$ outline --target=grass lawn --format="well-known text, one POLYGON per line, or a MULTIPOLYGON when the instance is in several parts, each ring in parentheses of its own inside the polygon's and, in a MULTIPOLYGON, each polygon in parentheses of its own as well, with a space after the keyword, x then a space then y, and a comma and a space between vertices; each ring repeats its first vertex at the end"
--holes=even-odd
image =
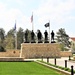
POLYGON ((0 75, 63 75, 65 74, 60 74, 60 73, 56 71, 41 65, 35 62, 0 62, 0 75))

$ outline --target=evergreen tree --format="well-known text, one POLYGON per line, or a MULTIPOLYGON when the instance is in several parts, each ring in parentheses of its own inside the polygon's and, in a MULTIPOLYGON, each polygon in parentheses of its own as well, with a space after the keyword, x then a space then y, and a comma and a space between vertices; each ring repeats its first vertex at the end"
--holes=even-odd
POLYGON ((20 27, 17 33, 17 48, 20 49, 21 47, 21 43, 25 42, 24 41, 24 33, 22 28, 20 27))
POLYGON ((7 34, 6 36, 5 43, 6 45, 6 49, 14 49, 15 47, 15 38, 14 29, 10 29, 7 34))
POLYGON ((0 28, 0 52, 4 52, 5 50, 5 42, 4 44, 5 36, 5 30, 2 28, 0 28))
POLYGON ((69 37, 66 33, 65 29, 61 28, 60 28, 57 33, 57 41, 62 43, 64 47, 70 47, 69 37))
POLYGON ((2 44, 5 38, 5 32, 3 28, 0 28, 0 41, 2 44))

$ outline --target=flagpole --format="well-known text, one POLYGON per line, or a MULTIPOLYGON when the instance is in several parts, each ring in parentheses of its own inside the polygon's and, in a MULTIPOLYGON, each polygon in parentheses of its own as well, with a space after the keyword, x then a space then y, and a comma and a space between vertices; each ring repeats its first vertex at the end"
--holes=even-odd
POLYGON ((22 56, 22 43, 21 46, 20 55, 20 59, 22 56))
POLYGON ((15 48, 17 51, 17 32, 16 30, 15 42, 15 48))
MULTIPOLYGON (((17 30, 15 28, 15 50, 17 50, 17 30)), ((16 19, 15 21, 15 27, 16 25, 16 19)))
POLYGON ((32 19, 31 23, 32 21, 32 29, 34 32, 34 28, 33 17, 33 13, 32 11, 32 16, 31 21, 32 19))
POLYGON ((50 19, 49 22, 49 44, 51 42, 50 39, 50 19))

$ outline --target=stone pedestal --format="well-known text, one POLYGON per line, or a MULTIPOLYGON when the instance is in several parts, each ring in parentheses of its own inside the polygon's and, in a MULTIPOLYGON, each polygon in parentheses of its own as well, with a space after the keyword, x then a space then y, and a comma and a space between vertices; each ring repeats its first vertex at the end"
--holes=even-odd
POLYGON ((47 43, 22 43, 21 45, 22 55, 21 53, 22 57, 29 59, 27 58, 43 58, 41 57, 45 58, 50 57, 51 58, 58 57, 56 58, 60 57, 60 44, 54 43, 53 44, 47 43))

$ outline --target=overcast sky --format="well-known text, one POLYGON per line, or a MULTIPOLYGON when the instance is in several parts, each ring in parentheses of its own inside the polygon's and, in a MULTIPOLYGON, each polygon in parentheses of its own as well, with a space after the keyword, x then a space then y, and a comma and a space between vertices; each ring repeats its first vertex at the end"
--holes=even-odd
POLYGON ((25 30, 26 29, 32 30, 32 26, 31 19, 32 11, 33 13, 33 15, 34 19, 33 17, 34 29, 34 33, 35 31, 36 33, 37 29, 40 29, 43 34, 46 29, 48 30, 48 28, 45 28, 44 25, 45 24, 50 21, 50 31, 54 30, 55 34, 58 30, 58 29, 63 28, 65 28, 66 33, 71 37, 75 37, 75 0, 0 0, 0 28, 4 28, 4 29, 6 32, 13 28, 15 24, 15 19, 16 21, 17 31, 19 27, 21 27, 25 30))

